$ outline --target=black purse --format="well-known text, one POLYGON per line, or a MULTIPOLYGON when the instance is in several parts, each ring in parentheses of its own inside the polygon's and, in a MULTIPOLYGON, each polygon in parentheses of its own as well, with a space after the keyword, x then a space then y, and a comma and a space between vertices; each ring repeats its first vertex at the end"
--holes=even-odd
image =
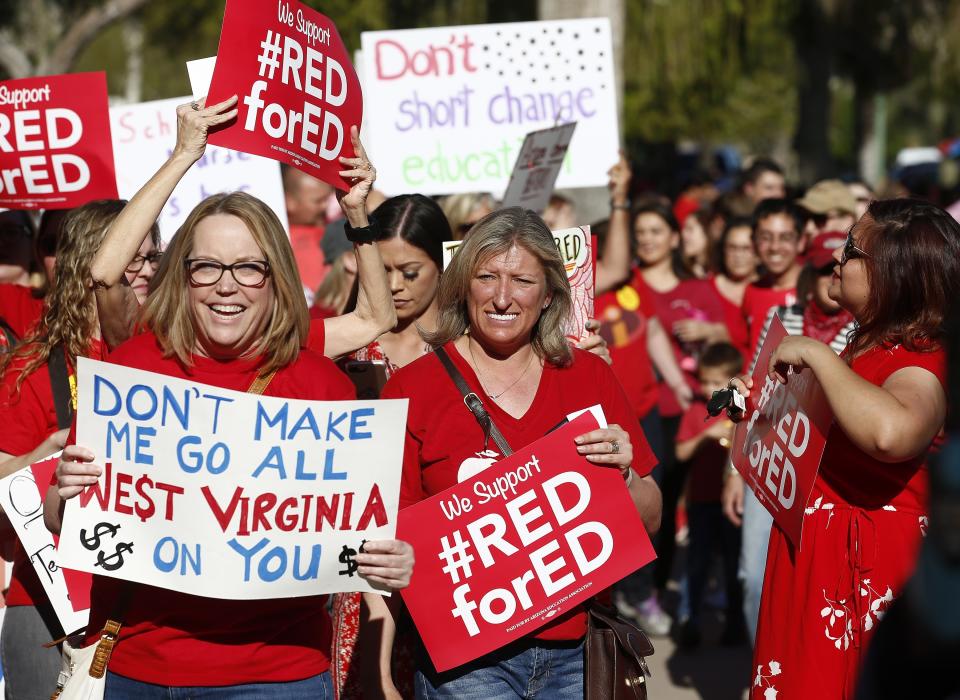
MULTIPOLYGON (((647 700, 646 676, 651 675, 644 657, 654 654, 654 647, 644 632, 619 614, 615 608, 603 605, 595 598, 587 605, 588 627, 585 643, 585 675, 584 688, 586 700, 647 700)), ((463 397, 464 403, 474 416, 484 432, 485 442, 491 437, 504 457, 514 452, 497 427, 477 394, 473 392, 442 346, 434 351, 463 397)))

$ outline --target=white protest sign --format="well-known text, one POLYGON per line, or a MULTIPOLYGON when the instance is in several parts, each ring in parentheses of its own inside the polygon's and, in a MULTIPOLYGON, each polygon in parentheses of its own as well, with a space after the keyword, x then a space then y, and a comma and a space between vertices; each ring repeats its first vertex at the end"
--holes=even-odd
MULTIPOLYGON (((219 147, 208 145, 205 154, 184 176, 161 212, 159 224, 163 239, 168 242, 193 208, 201 201, 212 194, 229 191, 244 191, 262 200, 272 209, 286 229, 287 221, 284 193, 278 163, 268 159, 219 147)), ((119 196, 129 199, 150 179, 171 154, 175 145, 177 127, 176 106, 192 101, 190 96, 112 107, 110 118, 119 196)))
POLYGON ((198 59, 186 62, 189 80, 194 98, 198 99, 207 95, 212 78, 216 63, 216 56, 200 59, 198 59))
POLYGON ((98 483, 67 503, 59 549, 65 566, 196 595, 226 599, 295 597, 342 591, 372 591, 356 573, 354 557, 365 540, 392 538, 395 530, 407 405, 406 400, 325 402, 284 399, 222 389, 167 376, 80 358, 78 369, 77 443, 91 448, 105 469, 98 483))
POLYGON ((575 122, 561 126, 537 131, 527 134, 521 149, 502 200, 502 208, 518 206, 542 213, 547 206, 576 126, 575 122))
POLYGON ((365 113, 370 135, 368 148, 378 169, 378 188, 393 193, 414 191, 429 194, 483 191, 503 193, 526 133, 575 121, 579 124, 556 186, 563 188, 607 185, 606 171, 617 159, 619 136, 609 19, 597 18, 366 32, 362 34, 364 90, 375 97, 377 108, 365 113))
POLYGON ((35 465, 25 467, 0 480, 0 506, 12 525, 29 560, 32 565, 65 633, 70 633, 86 625, 89 617, 89 607, 84 603, 79 610, 75 609, 68 591, 68 582, 59 563, 60 558, 52 535, 46 528, 43 521, 43 498, 56 463, 56 455, 51 459, 45 460, 35 465))

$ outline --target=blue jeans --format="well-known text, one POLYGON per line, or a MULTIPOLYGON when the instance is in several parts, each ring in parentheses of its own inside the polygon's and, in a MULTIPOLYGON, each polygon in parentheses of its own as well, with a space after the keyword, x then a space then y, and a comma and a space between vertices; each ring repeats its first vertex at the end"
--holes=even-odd
POLYGON ((258 700, 262 699, 281 700, 332 700, 334 696, 331 674, 327 672, 300 681, 269 683, 260 683, 229 686, 201 687, 167 687, 141 682, 108 672, 106 678, 105 700, 258 700))
MULTIPOLYGON (((582 642, 568 644, 544 642, 543 646, 529 644, 513 645, 487 655, 465 666, 440 674, 429 671, 418 670, 415 680, 416 698, 422 700, 457 698, 464 700, 534 700, 581 700, 584 696, 584 648, 582 642)), ((423 666, 431 667, 427 661, 423 666)))
POLYGON ((744 487, 744 509, 742 527, 742 538, 739 575, 744 585, 744 614, 751 643, 755 643, 760 604, 763 585, 768 546, 773 519, 767 510, 759 501, 749 487, 744 487))

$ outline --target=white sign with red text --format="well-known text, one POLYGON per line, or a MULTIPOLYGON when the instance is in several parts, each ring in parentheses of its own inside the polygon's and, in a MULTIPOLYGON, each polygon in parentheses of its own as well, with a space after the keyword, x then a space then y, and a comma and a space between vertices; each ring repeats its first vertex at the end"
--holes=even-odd
POLYGON ((58 550, 63 566, 190 594, 223 599, 259 599, 306 596, 341 591, 371 591, 371 586, 357 574, 356 555, 368 539, 391 539, 395 530, 407 404, 406 400, 352 401, 305 401, 233 391, 136 369, 79 358, 76 442, 91 449, 104 470, 98 482, 67 502, 58 550))
POLYGON ((376 97, 376 107, 366 114, 370 144, 366 144, 378 169, 378 188, 392 194, 415 191, 428 194, 487 191, 498 195, 505 190, 524 138, 529 132, 574 122, 578 125, 556 185, 562 188, 606 185, 608 167, 617 160, 619 138, 610 26, 607 18, 594 18, 366 32, 362 34, 364 90, 376 97))
MULTIPOLYGON (((244 191, 264 201, 278 217, 286 230, 287 218, 283 187, 278 163, 268 159, 208 144, 204 155, 183 177, 164 207, 158 220, 162 237, 168 242, 196 204, 210 195, 230 191, 244 191)), ((112 107, 110 111, 111 130, 116 161, 116 178, 120 197, 129 199, 150 179, 171 154, 176 143, 177 123, 176 106, 192 101, 191 96, 112 107)))

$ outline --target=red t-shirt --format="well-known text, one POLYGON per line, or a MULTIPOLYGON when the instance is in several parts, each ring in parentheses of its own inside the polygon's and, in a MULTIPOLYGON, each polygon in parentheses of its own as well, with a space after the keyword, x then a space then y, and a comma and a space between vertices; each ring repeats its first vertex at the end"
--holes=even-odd
POLYGON ((324 320, 311 317, 310 328, 306 344, 308 349, 320 355, 324 355, 325 339, 325 329, 324 320))
MULTIPOLYGON (((829 501, 850 503, 868 510, 888 506, 927 512, 928 472, 926 466, 926 453, 911 460, 894 464, 882 462, 867 455, 853 444, 841 428, 834 424, 828 436, 817 478, 817 485, 829 501)), ((931 371, 945 388, 948 374, 946 353, 942 349, 931 352, 912 352, 899 345, 894 347, 884 346, 874 347, 854 359, 851 366, 854 372, 874 385, 881 386, 895 372, 906 367, 918 367, 931 371)))
MULTIPOLYGON (((126 584, 114 578, 94 576, 91 594, 91 612, 87 643, 95 641, 105 622, 123 585, 133 585, 132 599, 122 616, 124 625, 109 665, 111 671, 135 680, 167 686, 213 686, 302 680, 328 670, 332 630, 324 596, 262 600, 222 600, 195 596, 140 584, 126 584)), ((194 356, 194 366, 186 369, 174 358, 164 358, 154 335, 148 331, 119 346, 109 357, 109 362, 238 391, 246 391, 255 377, 259 362, 254 360, 217 361, 194 356)), ((264 395, 313 400, 353 400, 354 387, 330 360, 304 349, 296 361, 276 372, 264 395)))
POLYGON ((595 316, 600 323, 599 333, 607 343, 611 358, 613 371, 623 387, 637 417, 641 420, 656 405, 658 398, 657 380, 648 354, 647 341, 648 320, 655 315, 652 299, 638 279, 640 271, 636 270, 631 280, 617 289, 600 294, 595 300, 595 316))
POLYGON ((730 301, 720 290, 716 284, 716 279, 714 276, 712 283, 722 305, 724 314, 724 322, 730 336, 730 343, 744 356, 745 361, 749 361, 749 332, 742 311, 742 307, 730 301))
POLYGON ((742 315, 749 331, 749 345, 748 352, 745 358, 745 365, 749 365, 756 351, 760 335, 767 315, 770 309, 775 306, 788 306, 796 303, 796 288, 784 289, 774 289, 762 282, 749 284, 745 292, 742 305, 742 315))
MULTIPOLYGON (((723 471, 726 466, 729 449, 722 447, 717 440, 708 439, 701 442, 690 462, 690 469, 687 486, 687 499, 692 502, 719 502, 722 493, 723 471)), ((699 399, 693 401, 682 417, 675 442, 681 442, 695 438, 717 423, 727 419, 724 415, 712 417, 707 413, 705 400, 699 399)))
MULTIPOLYGON (((696 393, 699 387, 695 374, 697 366, 697 356, 702 346, 702 342, 690 343, 681 343, 673 332, 673 324, 681 320, 692 319, 715 323, 724 322, 723 308, 718 294, 710 282, 697 279, 683 280, 673 289, 667 292, 658 292, 647 285, 639 275, 636 278, 652 299, 656 314, 669 338, 677 361, 684 373, 691 388, 696 393)), ((659 408, 662 416, 679 416, 682 412, 673 391, 664 383, 660 384, 659 408)))
POLYGON ((316 291, 329 269, 325 262, 321 247, 321 243, 324 233, 324 229, 319 227, 300 225, 290 225, 290 240, 291 244, 302 283, 308 289, 316 291))
MULTIPOLYGON (((409 398, 409 407, 400 500, 401 508, 428 498, 458 483, 460 470, 466 465, 474 475, 477 462, 491 462, 499 458, 492 440, 485 449, 483 432, 473 415, 464 405, 462 396, 433 352, 396 371, 384 389, 381 398, 409 398)), ((591 353, 574 349, 574 362, 565 369, 546 364, 533 402, 523 418, 518 419, 505 412, 492 400, 484 400, 487 410, 508 443, 515 448, 527 445, 542 437, 564 420, 568 413, 597 404, 602 406, 608 422, 620 425, 630 436, 634 451, 634 471, 641 476, 649 474, 656 462, 628 400, 608 365, 591 353)), ((544 640, 573 640, 582 638, 586 630, 586 616, 581 606, 540 629, 533 637, 544 640)), ((480 396, 486 396, 476 375, 451 342, 444 347, 470 387, 480 396)))
MULTIPOLYGON (((30 373, 17 392, 15 383, 29 359, 18 358, 7 369, 0 384, 0 442, 0 451, 16 456, 25 454, 33 450, 47 437, 58 430, 58 425, 49 371, 45 363, 30 373)), ((47 601, 47 596, 25 551, 18 540, 15 545, 13 566, 9 589, 5 596, 6 606, 31 606, 47 601)), ((93 341, 87 357, 102 359, 105 353, 105 346, 99 341, 93 341)))
MULTIPOLYGON (((24 286, 12 284, 0 284, 0 317, 20 339, 24 338, 28 332, 39 319, 43 310, 43 301, 42 297, 35 296, 35 290, 24 286)), ((0 332, 0 350, 6 345, 4 335, 0 332)))

